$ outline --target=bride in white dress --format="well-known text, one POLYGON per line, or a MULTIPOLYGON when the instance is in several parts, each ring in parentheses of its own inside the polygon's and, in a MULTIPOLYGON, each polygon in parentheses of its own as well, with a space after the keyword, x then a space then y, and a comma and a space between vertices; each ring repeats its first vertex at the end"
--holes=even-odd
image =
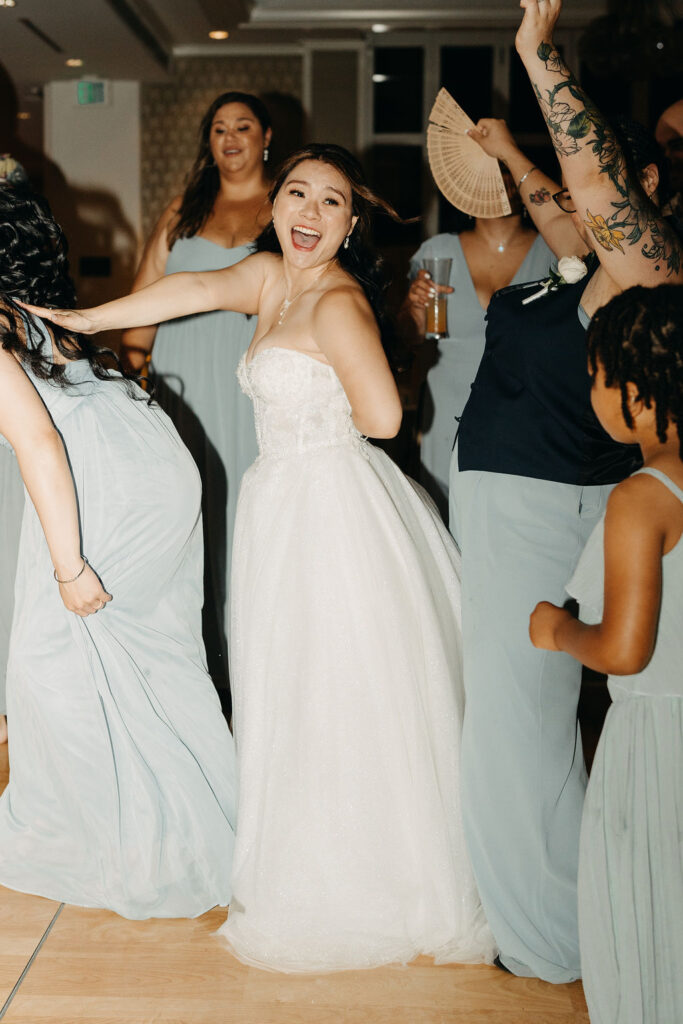
POLYGON ((328 971, 410 961, 421 953, 446 961, 490 962, 496 950, 477 895, 463 839, 458 788, 462 705, 459 554, 427 496, 364 436, 392 437, 400 425, 401 407, 371 304, 376 294, 373 259, 366 241, 371 206, 385 205, 368 191, 355 158, 338 146, 306 147, 287 161, 273 188, 273 225, 262 235, 259 252, 227 270, 172 275, 124 299, 79 313, 33 310, 82 332, 141 325, 218 308, 259 315, 255 336, 238 369, 242 386, 254 402, 260 455, 243 480, 235 529, 231 605, 231 673, 239 770, 238 817, 231 910, 221 932, 235 955, 250 964, 285 971, 328 971))

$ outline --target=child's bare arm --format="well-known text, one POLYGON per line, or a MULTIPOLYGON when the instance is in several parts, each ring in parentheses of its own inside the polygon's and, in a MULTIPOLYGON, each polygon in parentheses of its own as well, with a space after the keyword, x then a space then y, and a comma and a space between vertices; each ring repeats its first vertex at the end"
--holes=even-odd
POLYGON ((564 651, 594 670, 614 675, 628 675, 642 671, 651 658, 655 643, 661 594, 661 567, 665 541, 668 502, 665 496, 653 503, 652 478, 639 475, 625 481, 612 492, 608 503, 605 524, 605 597, 602 623, 589 626, 575 619, 567 610, 543 601, 532 614, 529 633, 535 646, 564 651))

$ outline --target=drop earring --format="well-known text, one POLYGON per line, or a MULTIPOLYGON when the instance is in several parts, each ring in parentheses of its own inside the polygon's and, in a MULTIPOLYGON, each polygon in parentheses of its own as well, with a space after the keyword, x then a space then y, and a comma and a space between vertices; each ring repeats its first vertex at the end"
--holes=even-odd
POLYGON ((350 237, 351 236, 347 235, 344 240, 343 245, 344 249, 348 249, 349 247, 349 241, 350 237))
POLYGON ((268 162, 269 156, 269 148, 265 147, 263 151, 263 161, 264 163, 268 162))

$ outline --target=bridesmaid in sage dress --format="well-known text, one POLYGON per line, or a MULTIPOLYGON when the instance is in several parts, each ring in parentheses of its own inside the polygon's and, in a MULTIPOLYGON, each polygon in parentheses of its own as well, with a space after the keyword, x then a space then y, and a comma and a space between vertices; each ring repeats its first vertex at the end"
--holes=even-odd
POLYGON ((74 299, 62 236, 43 201, 29 193, 0 194, 0 431, 15 450, 29 494, 22 525, 7 680, 11 780, 0 801, 0 885, 82 906, 105 907, 130 918, 195 916, 229 900, 235 814, 234 746, 206 667, 201 634, 202 577, 201 486, 196 466, 167 415, 134 384, 100 368, 92 345, 60 328, 48 329, 20 314, 13 300, 39 298, 53 306, 71 306, 74 299), (99 599, 84 605, 72 600, 86 584, 99 599))
MULTIPOLYGON (((127 331, 123 339, 123 358, 130 368, 139 372, 153 347, 152 371, 156 399, 171 417, 199 467, 203 488, 205 563, 203 629, 209 667, 215 686, 224 691, 228 687, 227 608, 234 518, 241 477, 258 454, 251 407, 237 383, 236 368, 253 335, 257 318, 229 311, 218 311, 154 327, 127 331)), ((251 252, 251 243, 271 217, 266 169, 271 132, 269 112, 256 96, 230 91, 215 98, 201 122, 199 151, 183 196, 175 199, 164 212, 146 247, 134 289, 141 288, 164 275, 180 272, 217 270, 235 265, 251 252)))
POLYGON ((592 1024, 660 1024, 683 1021, 683 977, 679 960, 683 935, 683 699, 681 609, 683 605, 683 385, 680 369, 683 353, 683 286, 663 285, 655 289, 636 287, 613 299, 595 315, 587 335, 593 378, 592 403, 603 426, 617 441, 640 443, 645 466, 613 490, 605 515, 589 538, 567 590, 580 604, 580 622, 556 606, 543 602, 532 615, 531 638, 538 647, 564 650, 592 668, 607 673, 611 703, 592 767, 582 819, 578 882, 580 947, 584 987, 592 1024))
POLYGON ((24 504, 24 487, 14 457, 6 450, 0 447, 0 744, 7 739, 5 677, 9 640, 14 602, 14 585, 20 528, 24 504))

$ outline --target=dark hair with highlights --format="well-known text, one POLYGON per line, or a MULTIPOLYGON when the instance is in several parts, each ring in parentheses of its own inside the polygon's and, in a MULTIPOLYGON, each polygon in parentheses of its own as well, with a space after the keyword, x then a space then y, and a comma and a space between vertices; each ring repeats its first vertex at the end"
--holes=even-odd
MULTIPOLYGON (((372 216, 375 211, 382 212, 398 222, 403 223, 402 219, 389 203, 374 193, 367 184, 360 162, 347 149, 335 144, 316 144, 307 145, 289 156, 280 167, 269 197, 273 202, 287 178, 298 165, 305 161, 312 160, 327 164, 339 171, 349 184, 352 198, 352 213, 359 218, 349 238, 348 249, 341 245, 337 253, 338 263, 360 283, 382 330, 383 340, 388 326, 384 309, 384 294, 388 285, 381 256, 374 250, 370 240, 372 216)), ((278 253, 282 251, 272 220, 256 240, 256 250, 278 253)))
POLYGON ((210 216, 220 185, 220 176, 212 156, 210 146, 211 127, 217 111, 226 104, 239 103, 248 107, 259 122, 264 134, 271 126, 270 114, 262 100, 252 94, 235 91, 228 91, 215 98, 204 115, 200 124, 198 153, 189 173, 178 214, 168 234, 168 245, 170 249, 179 238, 193 237, 200 231, 210 216))
POLYGON ((675 424, 679 440, 679 453, 683 460, 683 285, 663 284, 655 288, 636 286, 616 296, 594 315, 587 333, 588 356, 591 378, 595 378, 599 363, 604 369, 606 386, 621 388, 622 412, 626 426, 633 427, 633 419, 628 406, 627 383, 636 384, 640 398, 648 408, 655 406, 657 438, 664 444, 670 421, 675 424))
MULTIPOLYGON (((37 377, 66 387, 65 365, 54 362, 42 352, 44 336, 36 325, 33 316, 16 305, 15 300, 56 308, 74 308, 76 304, 75 288, 69 273, 68 246, 62 230, 53 218, 47 201, 26 186, 18 187, 0 186, 0 344, 4 350, 18 354, 21 361, 37 377), (22 338, 25 323, 26 339, 22 338)), ((128 382, 137 379, 123 372, 114 353, 97 347, 85 336, 72 333, 62 326, 51 324, 50 328, 57 350, 68 362, 87 358, 97 379, 128 382), (101 362, 102 356, 117 367, 119 373, 113 375, 101 362)))

